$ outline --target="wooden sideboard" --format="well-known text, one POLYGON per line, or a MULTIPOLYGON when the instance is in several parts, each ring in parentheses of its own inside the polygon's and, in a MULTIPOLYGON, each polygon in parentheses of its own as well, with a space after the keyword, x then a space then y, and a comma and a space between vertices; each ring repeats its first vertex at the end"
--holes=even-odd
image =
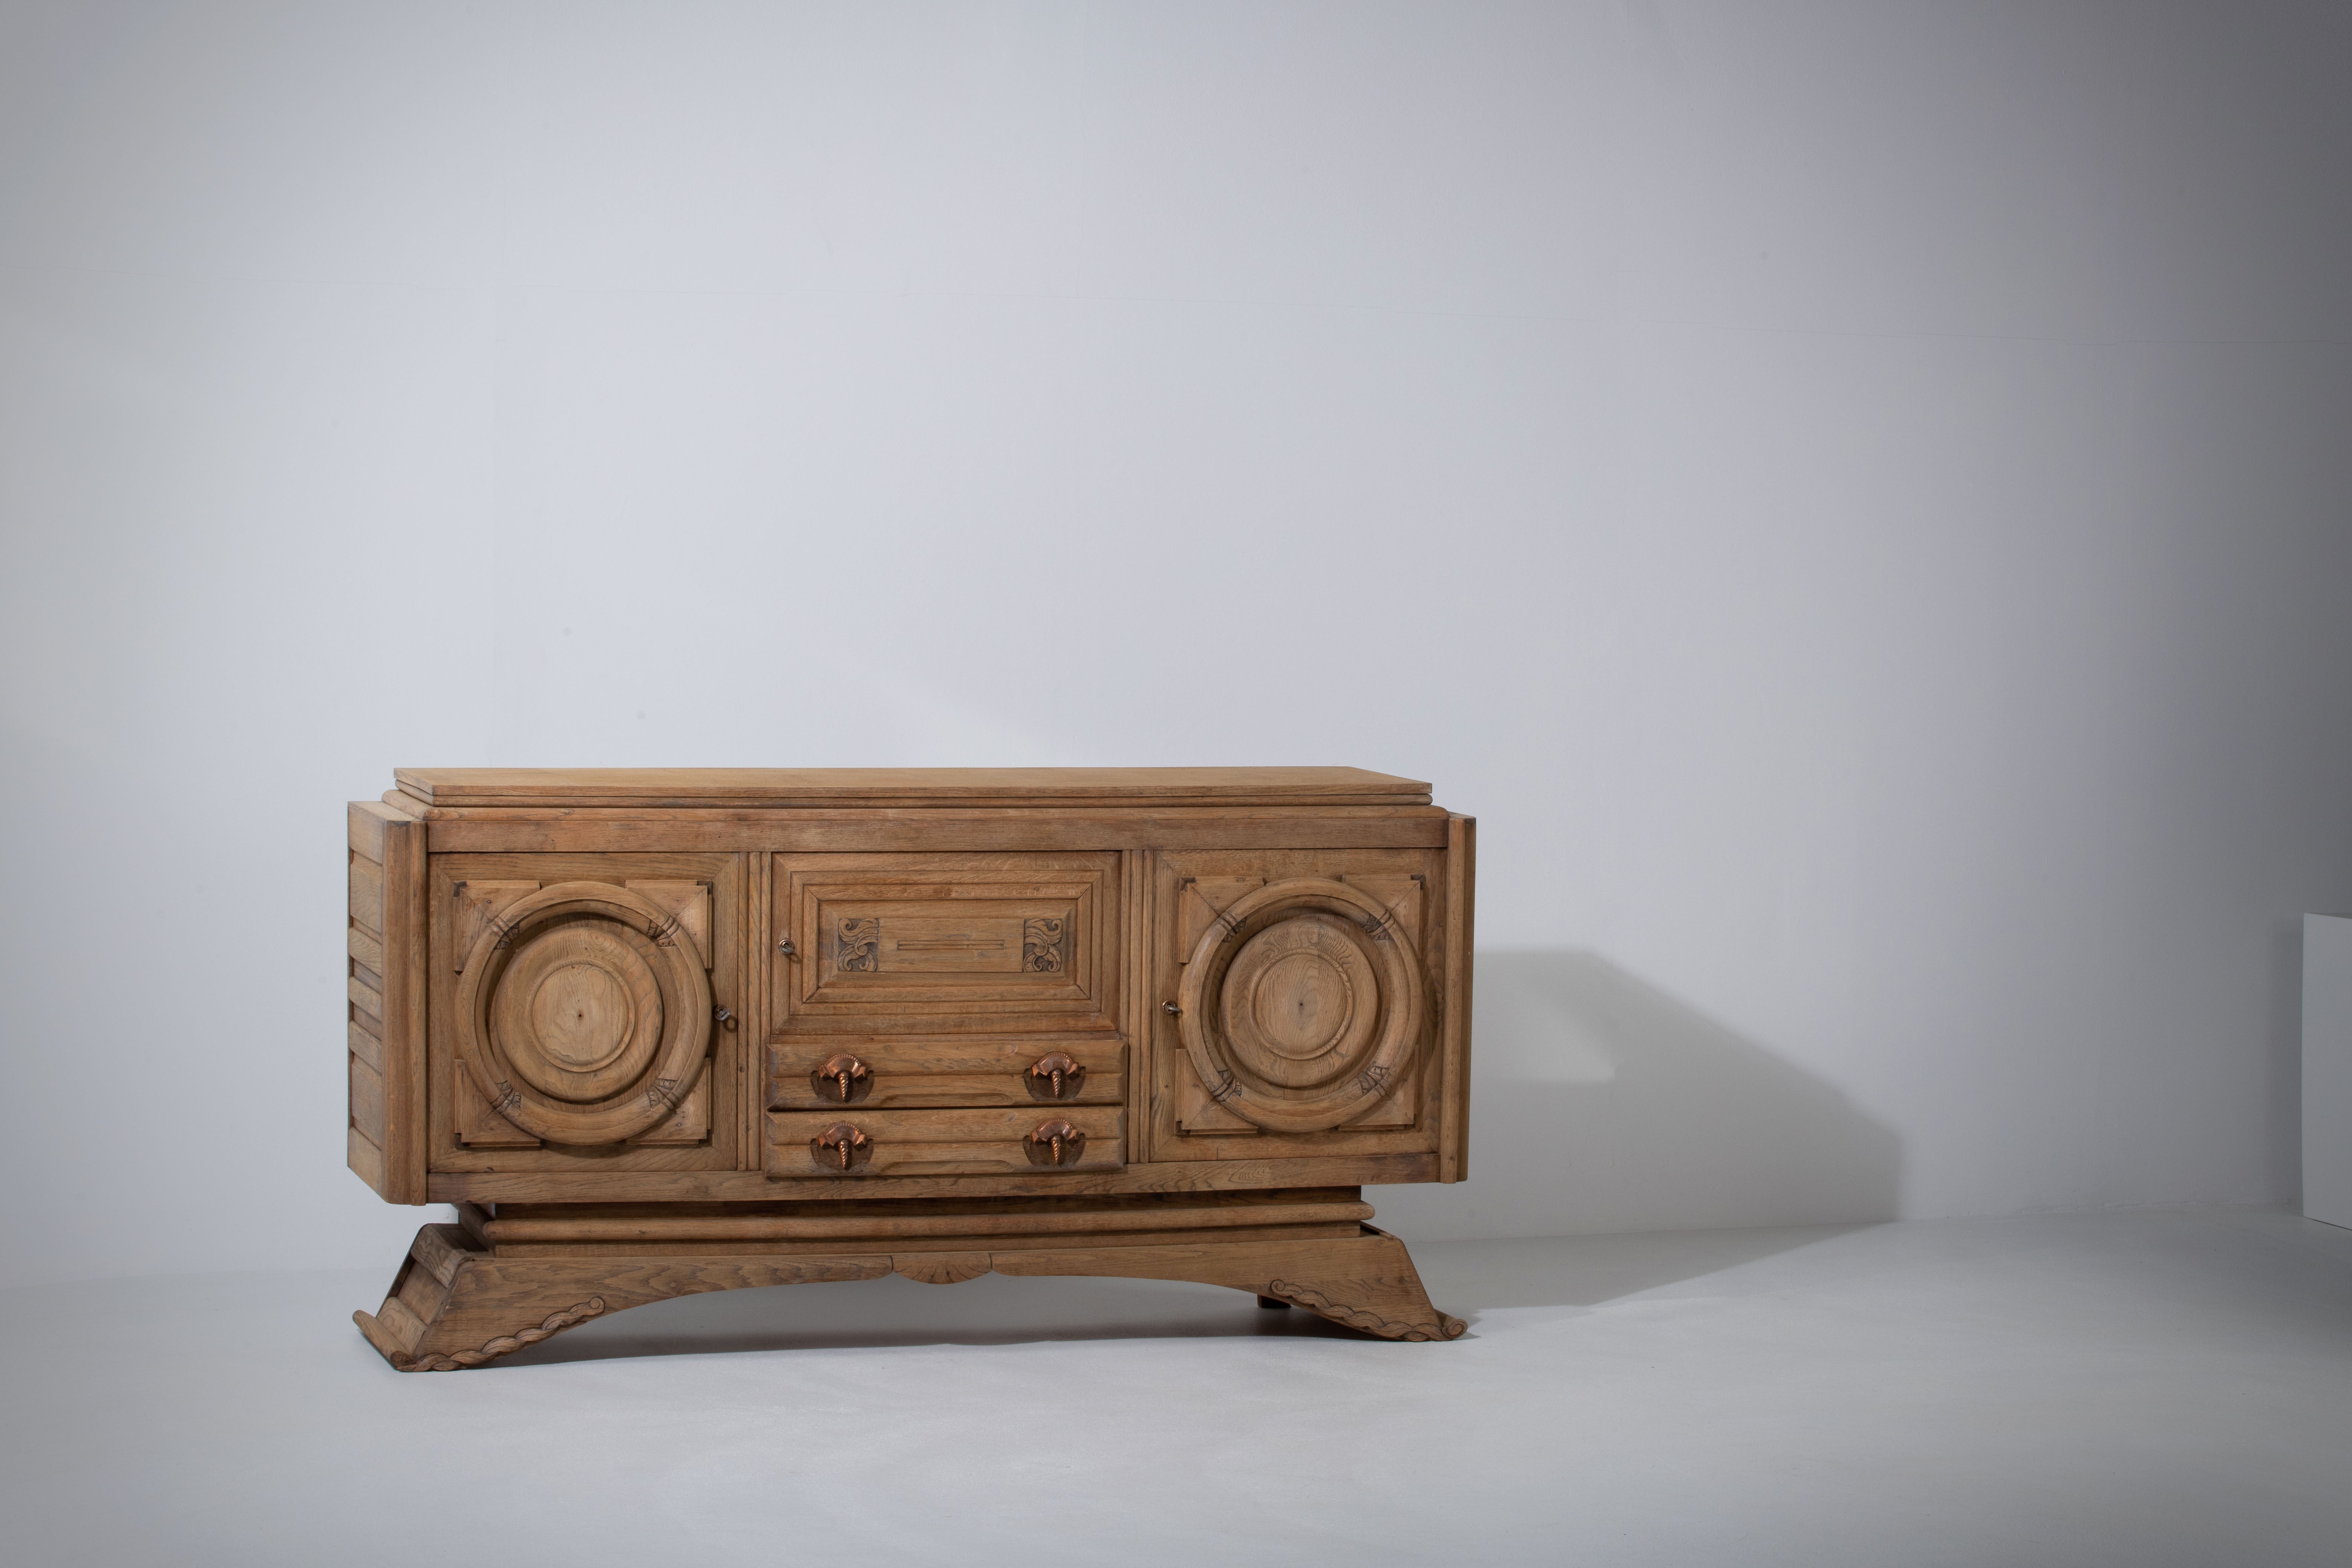
POLYGON ((600 1315, 691 1291, 900 1274, 940 1284, 987 1274, 1122 1276, 1215 1282, 1391 1339, 1452 1339, 1463 1325, 1433 1308, 1400 1241, 1371 1226, 1361 1186, 1465 1177, 1475 820, 1433 805, 1426 784, 1348 768, 1193 769, 396 770, 394 789, 349 808, 349 1165, 389 1203, 457 1205, 458 1223, 424 1226, 363 1334, 400 1370, 470 1368, 600 1315))

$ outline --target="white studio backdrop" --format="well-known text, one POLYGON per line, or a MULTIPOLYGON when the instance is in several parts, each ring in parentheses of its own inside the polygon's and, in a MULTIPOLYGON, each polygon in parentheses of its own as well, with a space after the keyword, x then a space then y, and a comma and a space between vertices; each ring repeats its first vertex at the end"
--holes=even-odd
POLYGON ((1609 1231, 2294 1197, 2297 916, 2352 902, 2352 106, 2342 5, 1726 5, 0 6, 0 525, 5 525, 0 1062, 9 1076, 5 1278, 383 1264, 415 1224, 342 1172, 341 811, 403 765, 1348 763, 1423 777, 1483 824, 1474 1182, 1370 1194, 1408 1237, 1609 1231))

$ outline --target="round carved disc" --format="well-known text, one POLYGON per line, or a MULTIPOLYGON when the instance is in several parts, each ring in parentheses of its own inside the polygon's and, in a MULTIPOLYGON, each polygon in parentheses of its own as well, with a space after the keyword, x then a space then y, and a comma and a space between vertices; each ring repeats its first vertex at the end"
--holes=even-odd
POLYGON ((1370 895, 1336 880, 1299 879, 1265 886, 1235 901, 1204 933, 1187 963, 1180 994, 1179 1030, 1194 1069, 1213 1098, 1229 1111, 1272 1131, 1306 1132, 1337 1127, 1371 1109, 1412 1069, 1423 1026, 1424 988, 1417 958, 1391 928, 1386 908, 1370 895))
POLYGON ((1224 1042, 1237 1063, 1268 1082, 1297 1089, 1327 1082, 1357 1065, 1373 1034, 1379 1009, 1379 980, 1372 961, 1361 951, 1361 937, 1355 928, 1326 913, 1307 913, 1276 921, 1241 945, 1226 972, 1221 995, 1224 1042))
POLYGON ((587 1071, 610 1064, 627 1046, 636 1013, 626 984, 604 966, 576 962, 563 964, 546 976, 533 994, 530 1012, 534 1032, 546 1051, 568 1070, 587 1071))
POLYGON ((510 1122, 551 1142, 588 1146, 626 1140, 661 1121, 690 1089, 707 1051, 711 1020, 710 988, 699 959, 669 914, 640 894, 615 885, 578 880, 543 888, 509 907, 467 952, 457 994, 457 1054, 491 1105, 510 1122))
POLYGON ((638 931, 608 920, 583 919, 544 927, 519 946, 499 979, 490 1006, 490 1033, 499 1053, 530 1085, 562 1100, 581 1104, 610 1098, 640 1078, 660 1042, 663 1016, 655 946, 638 931))

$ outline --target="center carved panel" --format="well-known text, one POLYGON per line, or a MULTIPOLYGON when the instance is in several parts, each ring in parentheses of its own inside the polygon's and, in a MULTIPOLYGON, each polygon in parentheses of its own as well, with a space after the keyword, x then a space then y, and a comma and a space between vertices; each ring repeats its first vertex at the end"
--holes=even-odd
POLYGON ((1068 970, 1072 921, 1067 917, 1021 916, 984 907, 969 907, 947 918, 923 913, 895 917, 887 936, 881 917, 842 915, 835 922, 834 969, 840 973, 875 973, 887 968, 894 972, 920 973, 1017 971, 1056 975, 1068 970), (1020 923, 1017 946, 1013 930, 1015 920, 1020 923))
POLYGON ((777 854, 772 860, 773 969, 781 1004, 775 1024, 787 1031, 805 1021, 835 1021, 877 1027, 1112 1026, 1120 955, 1114 935, 1119 858, 1101 853, 777 854))

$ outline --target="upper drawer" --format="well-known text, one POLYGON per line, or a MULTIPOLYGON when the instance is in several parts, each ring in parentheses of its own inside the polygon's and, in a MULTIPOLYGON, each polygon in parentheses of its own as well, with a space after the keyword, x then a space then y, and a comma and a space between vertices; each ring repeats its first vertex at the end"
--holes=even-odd
POLYGON ((768 1046, 768 1108, 774 1110, 819 1110, 850 1106, 881 1109, 1072 1104, 1115 1105, 1123 1101, 1125 1047, 1116 1035, 870 1036, 812 1033, 768 1046))
POLYGON ((1030 854, 778 854, 772 858, 777 1027, 831 1020, 864 1028, 927 1030, 1111 1027, 1117 1006, 1118 854, 1037 853, 1030 854))

